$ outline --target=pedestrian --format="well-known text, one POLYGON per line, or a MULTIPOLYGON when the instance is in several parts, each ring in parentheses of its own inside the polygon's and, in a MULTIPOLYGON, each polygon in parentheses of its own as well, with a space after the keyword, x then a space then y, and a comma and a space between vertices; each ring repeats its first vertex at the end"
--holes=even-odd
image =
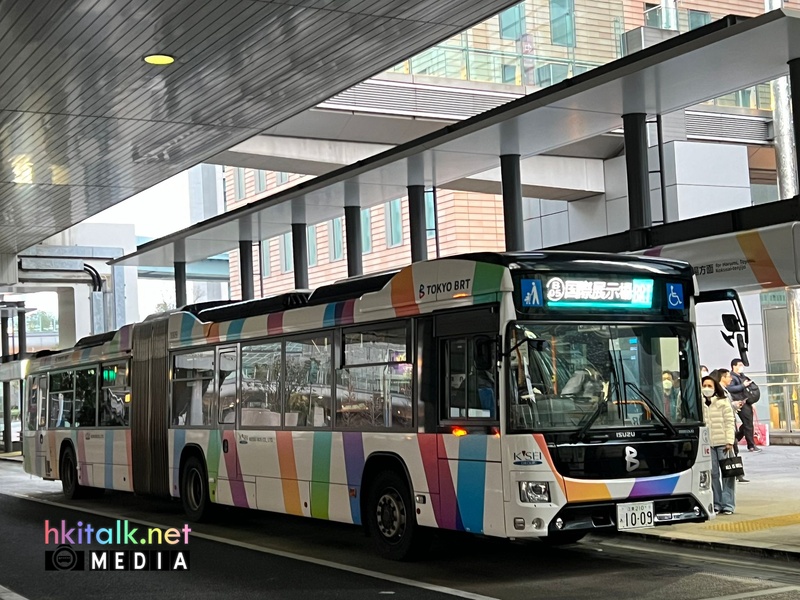
POLYGON ((732 398, 736 401, 742 402, 738 415, 741 421, 741 425, 737 432, 736 437, 737 442, 743 438, 746 440, 747 445, 749 452, 761 452, 762 450, 756 446, 754 438, 754 428, 753 405, 757 400, 748 393, 748 389, 753 383, 744 373, 744 365, 741 359, 736 358, 731 361, 731 384, 728 388, 732 398))
MULTIPOLYGON (((721 385, 727 397, 731 404, 735 419, 734 424, 734 436, 738 431, 736 421, 738 413, 744 402, 733 400, 728 388, 732 380, 730 370, 723 368, 713 370, 710 376, 721 385)), ((738 483, 746 484, 750 482, 743 474, 736 477, 738 483)), ((739 455, 738 444, 734 443, 734 454, 739 455)))
POLYGON ((708 367, 705 365, 701 365, 700 368, 700 372, 701 378, 705 377, 709 374, 708 367))
POLYGON ((726 515, 733 514, 735 509, 735 495, 736 479, 732 477, 721 477, 720 461, 729 455, 733 457, 734 433, 734 417, 730 402, 721 386, 710 375, 702 378, 701 389, 704 398, 703 407, 704 422, 708 428, 711 446, 712 470, 712 485, 714 508, 716 513, 726 515))

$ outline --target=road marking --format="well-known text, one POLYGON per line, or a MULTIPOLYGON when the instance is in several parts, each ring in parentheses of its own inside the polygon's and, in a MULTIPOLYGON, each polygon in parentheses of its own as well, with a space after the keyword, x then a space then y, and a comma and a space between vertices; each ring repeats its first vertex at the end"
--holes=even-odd
POLYGON ((28 600, 28 599, 0 585, 0 600, 28 600))
MULTIPOLYGON (((620 540, 604 540, 594 542, 612 549, 631 551, 670 557, 681 556, 691 559, 707 556, 702 549, 691 547, 681 547, 677 549, 672 545, 665 543, 654 537, 665 547, 645 547, 641 545, 628 544, 620 540)), ((783 574, 797 575, 797 569, 785 567, 772 561, 772 563, 758 564, 758 569, 783 574)), ((739 557, 730 558, 717 554, 714 558, 715 564, 736 567, 740 567, 743 560, 739 557)))
POLYGON ((800 524, 800 513, 750 520, 721 522, 703 526, 702 529, 737 533, 746 533, 800 524))
POLYGON ((775 595, 800 590, 800 587, 796 586, 783 586, 785 587, 780 587, 757 591, 753 591, 730 595, 705 598, 700 600, 747 600, 751 598, 770 595, 775 595))
MULTIPOLYGON (((192 530, 191 536, 212 541, 272 555, 317 565, 398 584, 471 600, 498 600, 497 598, 423 582, 352 566, 284 551, 273 549, 192 530)), ((5 495, 79 512, 83 512, 112 519, 126 518, 133 522, 150 527, 156 527, 169 530, 171 526, 94 509, 89 509, 82 506, 73 506, 13 492, 0 492, 5 495)), ((14 597, 6 598, 0 595, 0 600, 28 600, 21 597, 14 597)))

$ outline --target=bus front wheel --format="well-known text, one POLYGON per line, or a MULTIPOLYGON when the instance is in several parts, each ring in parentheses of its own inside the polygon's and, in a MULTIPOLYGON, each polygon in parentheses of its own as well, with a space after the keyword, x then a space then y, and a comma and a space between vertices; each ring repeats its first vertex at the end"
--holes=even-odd
POLYGON ((60 465, 60 477, 62 485, 62 491, 65 497, 69 500, 84 498, 90 495, 89 492, 90 488, 80 485, 78 481, 77 461, 74 450, 71 446, 67 446, 62 453, 60 465))
POLYGON ((181 486, 181 498, 184 510, 189 520, 199 522, 207 519, 210 512, 210 506, 208 480, 203 462, 196 456, 190 456, 185 463, 182 471, 181 486))
POLYGON ((417 524, 412 499, 405 478, 392 471, 386 471, 379 475, 370 487, 367 505, 367 525, 371 536, 380 554, 386 558, 393 560, 413 560, 420 557, 428 547, 430 539, 430 533, 417 524))

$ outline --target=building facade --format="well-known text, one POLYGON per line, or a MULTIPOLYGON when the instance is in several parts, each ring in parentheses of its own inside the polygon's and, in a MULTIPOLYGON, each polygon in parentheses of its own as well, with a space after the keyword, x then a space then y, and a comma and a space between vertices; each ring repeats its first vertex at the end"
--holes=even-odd
MULTIPOLYGON (((442 118, 442 125, 558 83, 680 33, 701 27, 729 14, 751 17, 764 13, 763 0, 665 0, 651 3, 632 0, 525 0, 490 19, 398 65, 387 72, 322 104, 322 110, 356 115, 386 114, 396 118, 442 118)), ((738 91, 664 118, 663 165, 659 165, 654 127, 651 131, 651 198, 654 223, 685 219, 778 200, 774 150, 770 130, 773 98, 769 82, 750 89, 738 91)), ((551 155, 599 161, 603 181, 602 192, 592 191, 566 200, 556 194, 524 198, 525 242, 527 249, 544 248, 628 230, 628 212, 624 150, 621 132, 611 132, 599 146, 555 150, 551 155)), ((474 251, 501 251, 505 248, 501 196, 460 189, 438 189, 427 194, 428 257, 447 256, 474 251)), ((407 265, 410 260, 407 200, 398 199, 362 210, 363 272, 372 273, 407 265)), ((347 277, 344 218, 308 225, 309 283, 312 288, 347 277)), ((291 233, 254 244, 255 296, 267 296, 294 289, 291 233)), ((285 189, 310 176, 245 168, 225 168, 226 207, 231 209, 285 189)), ((775 293, 745 296, 754 346, 751 371, 763 384, 785 379, 786 364, 770 357, 766 341, 767 310, 775 311, 775 293)), ((699 329, 700 350, 724 367, 732 350, 721 345, 717 320, 703 313, 699 329)), ((789 408, 776 415, 773 406, 764 402, 762 418, 780 429, 800 428, 800 417, 789 408)), ((234 251, 230 256, 232 298, 240 297, 238 255, 234 251)), ((366 136, 356 142, 377 141, 366 136)))

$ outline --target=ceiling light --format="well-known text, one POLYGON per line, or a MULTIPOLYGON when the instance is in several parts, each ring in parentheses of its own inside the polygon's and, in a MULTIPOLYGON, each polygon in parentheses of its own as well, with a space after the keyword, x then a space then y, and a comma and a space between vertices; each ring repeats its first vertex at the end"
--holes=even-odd
POLYGON ((144 61, 149 64, 156 65, 168 65, 174 62, 176 60, 173 56, 162 54, 152 54, 144 57, 144 61))

